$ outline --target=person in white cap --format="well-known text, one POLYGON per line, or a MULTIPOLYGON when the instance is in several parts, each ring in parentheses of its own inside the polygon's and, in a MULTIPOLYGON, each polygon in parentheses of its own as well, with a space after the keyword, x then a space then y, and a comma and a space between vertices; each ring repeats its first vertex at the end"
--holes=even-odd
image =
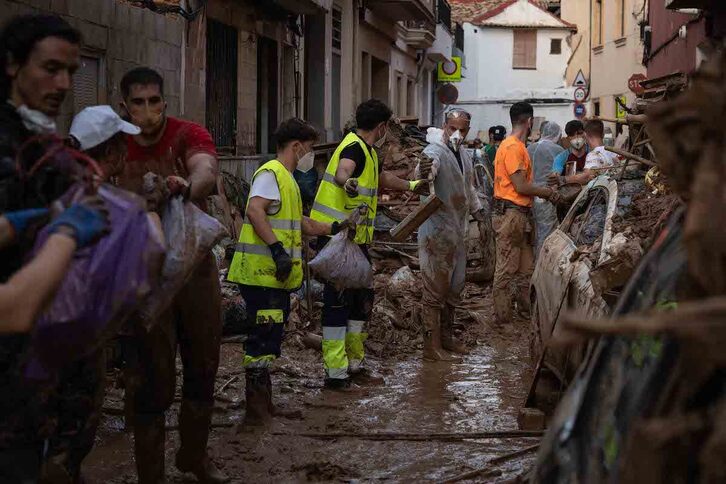
POLYGON ((140 128, 124 120, 108 105, 87 107, 74 117, 69 134, 78 149, 83 151, 100 164, 104 172, 104 181, 110 181, 122 171, 127 151, 127 144, 126 135, 137 135, 141 132, 140 128))
MULTIPOLYGON (((54 399, 62 410, 59 414, 56 428, 48 440, 47 460, 43 468, 41 482, 74 482, 82 480, 81 473, 82 462, 92 449, 100 417, 104 394, 105 362, 102 349, 82 357, 62 369, 54 399)), ((140 134, 139 128, 125 121, 109 106, 87 107, 74 117, 70 131, 72 145, 97 161, 104 171, 104 182, 120 173, 127 152, 125 134, 140 134)))

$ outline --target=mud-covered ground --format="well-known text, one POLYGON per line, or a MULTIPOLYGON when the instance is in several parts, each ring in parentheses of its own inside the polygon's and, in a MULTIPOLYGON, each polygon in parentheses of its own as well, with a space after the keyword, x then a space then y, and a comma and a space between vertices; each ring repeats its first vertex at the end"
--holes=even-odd
MULTIPOLYGON (((276 362, 273 374, 274 401, 290 415, 276 418, 269 428, 254 431, 238 429, 244 414, 244 377, 241 366, 243 346, 233 343, 223 344, 217 387, 228 384, 218 395, 210 446, 214 462, 237 482, 362 482, 384 480, 395 482, 441 481, 487 465, 491 459, 537 444, 537 438, 428 440, 362 440, 359 435, 380 432, 401 434, 464 433, 517 429, 516 416, 530 378, 527 350, 528 324, 523 321, 507 328, 491 328, 491 295, 475 286, 468 285, 464 305, 456 312, 463 331, 462 337, 472 348, 472 353, 458 363, 429 363, 420 361, 420 339, 416 331, 394 328, 372 330, 371 346, 378 351, 368 361, 370 367, 385 379, 385 384, 360 387, 354 394, 341 394, 323 390, 323 372, 319 351, 304 348, 293 331, 286 340, 283 357, 276 362), (301 434, 342 434, 348 435, 330 440, 301 434), (382 338, 401 341, 401 352, 382 338)), ((105 404, 106 411, 95 449, 85 464, 85 475, 90 483, 136 483, 131 433, 123 430, 123 418, 114 410, 121 407, 122 390, 110 389, 105 404)), ((494 471, 476 482, 510 480, 524 473, 534 458, 533 452, 495 466, 494 471)), ((177 402, 166 420, 169 427, 166 458, 169 483, 194 482, 192 477, 179 475, 173 465, 178 439, 176 428, 177 402)), ((380 308, 373 324, 390 325, 382 317, 395 317, 395 310, 410 312, 402 302, 394 305, 379 296, 380 308)))

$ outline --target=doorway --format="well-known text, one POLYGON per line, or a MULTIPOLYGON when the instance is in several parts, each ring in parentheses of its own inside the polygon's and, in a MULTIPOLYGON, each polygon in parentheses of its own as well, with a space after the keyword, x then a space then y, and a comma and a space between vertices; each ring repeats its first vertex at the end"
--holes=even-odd
POLYGON ((265 37, 260 37, 258 42, 257 59, 257 139, 257 153, 274 153, 276 148, 274 134, 278 124, 278 87, 279 79, 278 42, 265 37))
POLYGON ((208 18, 207 29, 207 58, 206 81, 206 118, 207 126, 217 147, 221 153, 236 154, 237 106, 238 33, 235 28, 208 18))

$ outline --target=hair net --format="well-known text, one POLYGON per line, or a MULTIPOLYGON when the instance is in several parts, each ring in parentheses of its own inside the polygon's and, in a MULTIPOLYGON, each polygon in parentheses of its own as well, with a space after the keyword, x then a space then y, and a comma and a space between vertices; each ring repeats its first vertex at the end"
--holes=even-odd
POLYGON ((541 136, 540 140, 548 140, 554 143, 559 143, 562 136, 562 130, 560 126, 556 123, 551 121, 545 121, 541 126, 540 130, 541 132, 541 136))
POLYGON ((447 112, 445 118, 448 122, 449 119, 463 118, 470 122, 471 120, 471 114, 465 110, 458 108, 454 108, 447 112))

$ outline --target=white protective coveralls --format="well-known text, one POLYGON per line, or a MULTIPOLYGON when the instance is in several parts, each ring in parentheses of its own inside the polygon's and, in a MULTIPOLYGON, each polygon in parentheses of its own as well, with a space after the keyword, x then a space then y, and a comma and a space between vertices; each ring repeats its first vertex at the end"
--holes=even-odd
POLYGON ((452 148, 443 143, 443 130, 430 127, 427 139, 430 143, 423 152, 433 160, 434 171, 436 175, 434 180, 435 194, 443 201, 443 205, 419 228, 418 235, 420 266, 423 279, 423 310, 427 311, 427 307, 445 309, 447 305, 453 308, 458 303, 465 284, 467 255, 466 236, 468 231, 470 215, 480 210, 482 206, 475 187, 475 175, 471 153, 462 146, 459 151, 463 168, 463 174, 452 148))
MULTIPOLYGON (((534 175, 534 184, 542 186, 547 185, 547 176, 551 173, 554 159, 565 149, 558 144, 561 138, 562 130, 557 123, 547 121, 541 125, 541 137, 539 141, 529 146, 528 151, 533 165, 534 175)), ((536 244, 534 253, 536 258, 546 238, 554 231, 558 224, 556 207, 547 200, 535 197, 533 204, 533 214, 535 221, 536 244)))

